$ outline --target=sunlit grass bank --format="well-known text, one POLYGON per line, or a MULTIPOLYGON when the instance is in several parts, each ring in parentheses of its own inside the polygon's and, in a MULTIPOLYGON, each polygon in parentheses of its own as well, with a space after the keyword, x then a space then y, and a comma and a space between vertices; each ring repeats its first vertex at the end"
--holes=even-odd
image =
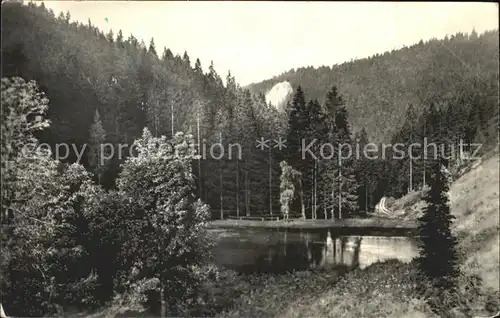
POLYGON ((276 277, 268 275, 253 276, 235 279, 237 292, 230 292, 238 296, 231 307, 217 316, 224 317, 387 317, 436 317, 450 315, 454 317, 466 317, 470 315, 485 315, 495 313, 499 309, 498 294, 491 290, 487 293, 483 293, 476 288, 472 277, 464 276, 460 278, 460 291, 443 297, 441 302, 437 304, 440 312, 434 313, 424 297, 417 293, 417 279, 414 265, 393 260, 374 264, 364 269, 345 273, 341 271, 336 273, 302 272, 276 277))
MULTIPOLYGON (((265 274, 244 275, 228 270, 219 270, 212 268, 214 274, 204 287, 203 292, 192 308, 189 317, 285 317, 395 317, 465 317, 494 315, 500 308, 500 293, 484 286, 472 276, 464 275, 459 278, 459 291, 452 293, 441 293, 441 299, 434 304, 439 310, 433 312, 425 296, 417 292, 418 281, 414 264, 403 263, 395 259, 384 262, 376 263, 366 268, 350 271, 346 268, 340 268, 336 271, 303 271, 281 275, 265 274)), ((129 307, 126 302, 118 301, 102 311, 85 317, 151 317, 154 315, 145 311, 139 306, 129 307)), ((435 298, 435 291, 429 288, 426 296, 435 298)))

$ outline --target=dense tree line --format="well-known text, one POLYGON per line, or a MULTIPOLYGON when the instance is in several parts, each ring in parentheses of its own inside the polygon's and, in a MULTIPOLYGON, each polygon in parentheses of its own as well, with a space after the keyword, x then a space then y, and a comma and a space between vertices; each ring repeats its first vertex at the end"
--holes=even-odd
POLYGON ((413 190, 419 190, 428 185, 431 171, 430 164, 440 156, 454 177, 457 173, 456 169, 468 161, 476 159, 490 150, 498 144, 498 107, 491 108, 492 98, 484 95, 485 89, 474 88, 467 90, 456 92, 456 96, 448 99, 443 99, 438 103, 430 103, 423 108, 422 112, 418 113, 414 106, 410 104, 405 115, 402 128, 393 136, 391 143, 404 145, 405 155, 396 160, 391 160, 395 154, 389 153, 386 162, 381 163, 386 179, 385 184, 380 184, 380 191, 390 196, 399 197, 413 190))
MULTIPOLYGON (((80 163, 94 172, 93 178, 107 188, 115 188, 120 165, 126 159, 118 157, 118 145, 129 145, 121 151, 126 155, 133 141, 141 135, 143 127, 147 127, 156 138, 162 135, 170 137, 177 131, 190 131, 195 137, 195 143, 206 147, 206 158, 194 165, 197 190, 203 200, 212 206, 212 211, 218 218, 220 210, 224 213, 258 214, 279 211, 279 162, 273 149, 261 150, 255 147, 255 141, 261 138, 271 139, 281 134, 284 126, 283 116, 274 109, 267 106, 263 94, 253 94, 238 85, 234 77, 229 72, 225 85, 211 63, 205 74, 199 59, 192 61, 187 52, 176 56, 166 47, 160 57, 153 38, 148 45, 131 35, 126 39, 121 31, 105 34, 94 26, 90 21, 86 24, 71 22, 69 13, 55 17, 53 12, 35 4, 6 3, 1 5, 6 17, 3 21, 3 39, 2 56, 4 77, 19 76, 27 80, 35 80, 52 103, 47 115, 53 124, 39 136, 42 143, 46 142, 54 148, 57 144, 65 143, 80 150, 87 144, 80 163), (101 164, 93 151, 102 143, 114 145, 115 155, 101 164), (219 141, 224 145, 225 154, 219 161, 211 158, 210 147, 219 141), (228 159, 228 145, 239 142, 242 150, 241 160, 235 160, 237 153, 235 148, 232 159, 228 159)), ((77 156, 72 148, 65 162, 76 162, 77 156)), ((219 157, 219 148, 214 147, 214 156, 219 157)))
MULTIPOLYGON (((346 106, 342 97, 338 93, 334 85, 327 94, 328 98, 323 106, 316 100, 306 101, 305 93, 299 85, 291 102, 287 105, 288 119, 287 148, 283 158, 300 173, 306 212, 306 218, 339 218, 357 215, 359 211, 358 192, 358 180, 356 180, 356 158, 348 153, 354 146, 355 141, 351 133, 346 106)), ((293 211, 301 211, 298 196, 293 205, 293 211)))
POLYGON ((345 100, 348 108, 354 132, 360 132, 363 127, 372 141, 377 143, 384 142, 388 143, 402 126, 407 109, 411 103, 418 115, 431 103, 441 104, 445 102, 453 104, 455 114, 460 114, 459 109, 465 110, 457 120, 464 120, 473 109, 481 107, 480 121, 491 120, 491 129, 495 129, 498 123, 497 101, 499 87, 498 66, 499 56, 498 29, 478 34, 474 31, 468 34, 459 33, 440 39, 433 39, 380 54, 331 66, 313 67, 304 67, 293 69, 268 80, 249 85, 252 92, 268 92, 277 82, 289 81, 295 89, 300 85, 311 99, 317 99, 322 104, 326 98, 325 94, 334 83, 345 100))
MULTIPOLYGON (((251 91, 241 87, 229 72, 224 83, 211 63, 206 74, 199 59, 192 62, 187 52, 176 56, 166 47, 160 57, 152 38, 148 45, 131 35, 126 40, 121 31, 104 34, 89 22, 85 24, 70 22, 69 13, 58 17, 42 6, 7 3, 1 7, 6 13, 3 25, 4 38, 2 54, 4 75, 36 80, 52 102, 48 117, 54 123, 38 137, 54 147, 59 143, 74 144, 78 150, 87 145, 80 162, 92 171, 94 180, 107 188, 114 188, 120 165, 126 159, 117 155, 118 145, 131 145, 146 126, 156 137, 163 135, 172 137, 175 131, 190 131, 195 137, 195 143, 205 149, 205 157, 193 164, 198 195, 210 205, 213 217, 224 215, 256 215, 280 212, 279 162, 290 157, 291 148, 280 151, 274 147, 273 139, 288 137, 288 144, 299 141, 297 135, 309 140, 318 139, 317 143, 345 141, 365 144, 369 143, 422 141, 424 136, 431 140, 494 144, 497 139, 498 114, 497 101, 498 84, 496 31, 480 34, 458 34, 442 40, 432 40, 370 58, 353 61, 329 68, 305 68, 288 72, 270 80, 250 86, 251 91), (274 83, 285 79, 298 86, 310 101, 295 94, 287 113, 280 113, 268 106, 262 93, 274 83), (102 143, 113 144, 115 155, 106 160, 96 157, 95 150, 102 143), (224 153, 220 160, 211 157, 211 145, 223 143, 224 153), (346 126, 335 122, 344 116, 334 116, 337 103, 343 104, 346 126), (241 160, 235 160, 239 149, 233 147, 232 158, 228 158, 230 145, 237 143, 241 146, 241 160), (264 149, 256 148, 256 140, 271 140, 264 149)), ((333 169, 340 164, 308 158, 291 164, 303 174, 305 201, 311 216, 321 210, 322 218, 329 209, 340 204, 333 189, 338 186, 352 188, 345 192, 355 194, 358 199, 341 197, 341 208, 344 199, 357 205, 346 204, 345 209, 371 210, 381 196, 388 195, 397 197, 424 184, 426 163, 422 159, 411 163, 407 160, 348 160, 340 163, 343 169, 333 169)), ((67 162, 74 162, 77 158, 74 151, 70 151, 67 162)), ((212 153, 218 158, 221 149, 215 146, 212 153)), ((292 213, 298 213, 300 209, 295 201, 292 213)))

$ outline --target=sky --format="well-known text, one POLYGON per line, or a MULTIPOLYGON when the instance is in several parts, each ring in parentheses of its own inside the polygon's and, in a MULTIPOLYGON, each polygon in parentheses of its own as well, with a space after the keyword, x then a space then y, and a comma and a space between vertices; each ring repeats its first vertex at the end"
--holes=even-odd
POLYGON ((421 39, 439 38, 459 32, 469 32, 474 28, 478 33, 498 28, 498 7, 497 3, 464 2, 312 2, 249 2, 224 1, 218 2, 162 1, 44 1, 46 7, 53 9, 56 16, 61 12, 70 11, 71 19, 85 23, 89 20, 106 34, 111 28, 115 35, 120 28, 126 39, 131 32, 136 38, 141 39, 148 45, 151 38, 155 41, 157 52, 161 55, 164 46, 171 49, 174 54, 182 54, 187 51, 192 63, 199 57, 205 72, 212 61, 218 74, 224 79, 229 69, 241 86, 273 77, 291 69, 308 66, 329 66, 353 59, 366 57, 416 43, 421 39))

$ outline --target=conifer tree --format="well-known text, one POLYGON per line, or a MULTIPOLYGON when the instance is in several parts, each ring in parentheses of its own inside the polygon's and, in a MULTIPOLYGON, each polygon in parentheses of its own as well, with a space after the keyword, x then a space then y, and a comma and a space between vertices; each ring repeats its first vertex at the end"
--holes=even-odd
POLYGON ((314 143, 310 149, 314 156, 309 157, 309 153, 304 161, 305 165, 307 162, 307 183, 310 188, 308 192, 311 199, 311 213, 313 220, 318 217, 317 213, 319 208, 320 193, 323 193, 322 188, 319 184, 321 175, 324 170, 321 164, 320 146, 324 142, 326 142, 327 130, 326 119, 321 107, 321 106, 317 100, 313 100, 309 102, 307 107, 309 119, 306 135, 307 138, 306 145, 310 142, 314 143))
POLYGON ((203 75, 203 72, 200 59, 198 58, 197 57, 194 68, 195 73, 199 75, 203 75))
MULTIPOLYGON (((285 156, 285 160, 295 169, 301 173, 302 183, 305 197, 310 199, 310 196, 308 192, 310 189, 310 170, 311 158, 310 154, 306 154, 304 159, 302 156, 302 148, 303 142, 307 144, 308 134, 310 123, 310 119, 304 93, 301 87, 299 86, 296 91, 291 103, 288 107, 288 122, 287 145, 285 156)), ((298 210, 298 206, 299 202, 295 201, 292 210, 298 210)))
MULTIPOLYGON (((414 123, 416 117, 416 111, 411 103, 408 107, 407 111, 404 125, 401 133, 404 140, 403 141, 408 147, 416 141, 416 128, 414 123)), ((413 170, 414 164, 413 162, 414 152, 412 149, 412 152, 407 154, 405 157, 405 163, 407 162, 408 169, 406 173, 402 177, 408 181, 408 190, 411 191, 414 189, 414 174, 413 170)))
POLYGON ((151 40, 149 46, 148 52, 152 54, 156 57, 157 57, 157 54, 154 41, 154 38, 151 38, 151 40))
POLYGON ((170 49, 169 49, 165 47, 164 46, 164 50, 162 56, 162 60, 163 62, 172 61, 174 58, 173 54, 170 49))
POLYGON ((450 211, 448 195, 450 177, 448 172, 444 165, 444 160, 440 158, 433 162, 431 170, 429 183, 430 187, 424 198, 426 205, 423 211, 423 215, 418 219, 419 224, 418 228, 418 232, 421 239, 419 256, 417 262, 421 274, 431 280, 437 288, 450 288, 454 287, 454 279, 459 272, 458 265, 457 240, 451 232, 451 227, 454 217, 450 211))
POLYGON ((186 50, 183 55, 183 58, 182 59, 184 63, 188 66, 190 66, 190 58, 186 50))
POLYGON ((105 171, 107 162, 104 159, 104 155, 108 156, 102 152, 108 148, 103 146, 103 144, 106 139, 106 133, 103 127, 98 110, 96 110, 93 123, 90 129, 90 146, 88 160, 90 166, 97 177, 98 184, 102 184, 101 183, 102 176, 105 171))
POLYGON ((348 113, 342 97, 338 95, 335 87, 326 95, 329 96, 326 108, 334 108, 334 113, 329 120, 329 125, 332 130, 330 133, 332 141, 337 148, 333 157, 327 170, 327 174, 332 181, 334 189, 333 188, 334 196, 330 199, 334 200, 330 204, 337 207, 337 216, 341 218, 358 212, 357 180, 356 182, 354 161, 355 149, 350 134, 350 126, 348 120, 348 113), (349 156, 349 149, 351 152, 349 156))
POLYGON ((367 134, 365 129, 363 128, 360 133, 356 133, 357 150, 359 158, 356 158, 356 180, 359 186, 358 191, 358 204, 360 209, 366 212, 370 209, 370 205, 371 187, 371 183, 372 172, 373 166, 371 160, 365 156, 364 150, 366 146, 369 142, 367 134))
POLYGON ((122 48, 123 48, 123 34, 121 28, 118 32, 116 40, 117 45, 122 48))
POLYGON ((300 165, 301 157, 300 148, 301 150, 302 141, 305 137, 309 123, 309 117, 307 111, 307 107, 304 93, 301 87, 299 86, 296 91, 291 103, 288 108, 288 123, 287 146, 287 162, 297 169, 300 165))
POLYGON ((69 24, 71 17, 71 15, 69 11, 66 11, 65 17, 65 21, 68 25, 69 24))
POLYGON ((324 171, 324 176, 322 180, 322 188, 326 190, 326 195, 324 199, 325 211, 330 214, 331 219, 335 218, 336 205, 335 205, 338 188, 338 172, 336 163, 338 147, 336 141, 337 128, 335 122, 335 111, 338 105, 342 103, 341 96, 338 96, 336 87, 334 85, 331 90, 326 93, 325 102, 323 109, 323 112, 325 116, 325 122, 327 131, 326 135, 328 143, 332 145, 332 149, 324 150, 323 155, 325 160, 322 163, 322 168, 324 171))
POLYGON ((113 43, 114 41, 114 35, 112 29, 109 29, 111 30, 107 33, 106 38, 110 43, 113 43))
MULTIPOLYGON (((243 183, 242 188, 243 193, 242 198, 245 214, 249 217, 251 208, 256 202, 262 203, 258 196, 260 193, 251 191, 253 189, 262 187, 267 178, 260 177, 260 172, 268 167, 264 163, 268 156, 267 151, 263 151, 255 148, 255 140, 261 137, 262 131, 258 125, 256 112, 253 103, 250 90, 243 90, 239 92, 235 112, 235 136, 242 149, 242 158, 241 167, 242 172, 240 180, 243 183)), ((241 168, 238 166, 237 169, 241 168)))

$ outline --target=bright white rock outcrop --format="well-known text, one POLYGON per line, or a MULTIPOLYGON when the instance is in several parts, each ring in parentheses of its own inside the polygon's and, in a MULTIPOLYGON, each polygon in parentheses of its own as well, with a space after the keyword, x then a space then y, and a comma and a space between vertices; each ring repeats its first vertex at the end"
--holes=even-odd
POLYGON ((274 85, 272 89, 267 92, 266 97, 266 102, 274 107, 279 111, 284 111, 285 106, 288 99, 293 93, 293 89, 291 85, 288 81, 284 81, 274 85))

